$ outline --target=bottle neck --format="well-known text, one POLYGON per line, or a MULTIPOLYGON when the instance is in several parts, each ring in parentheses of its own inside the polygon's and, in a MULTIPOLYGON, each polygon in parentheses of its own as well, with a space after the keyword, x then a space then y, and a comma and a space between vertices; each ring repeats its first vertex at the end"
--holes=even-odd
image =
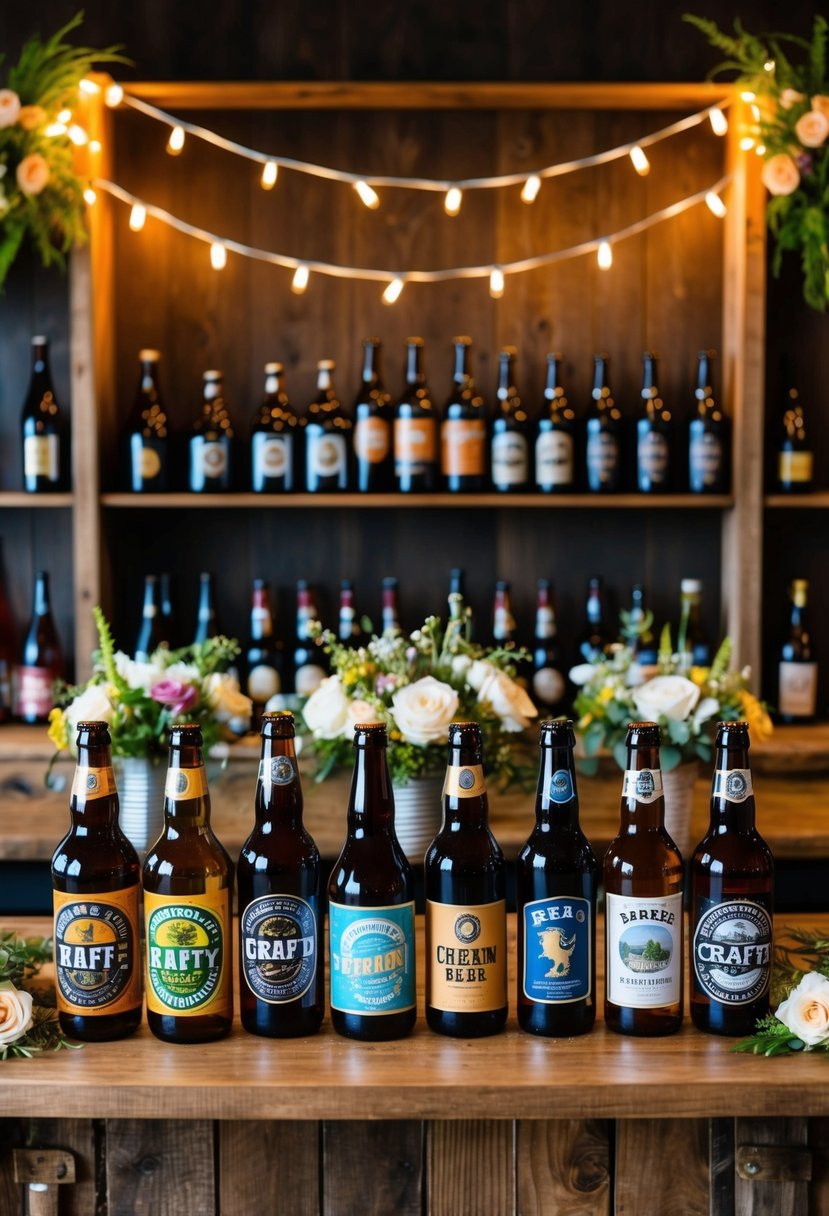
POLYGON ((594 378, 592 394, 594 401, 599 402, 607 395, 607 362, 605 358, 596 357, 594 367, 594 378))
POLYGON ((488 829, 488 803, 480 748, 462 744, 450 743, 448 765, 445 779, 443 800, 444 814, 443 830, 455 831, 462 828, 488 829))
POLYGON ((311 598, 310 592, 302 589, 298 592, 297 607, 297 638, 304 641, 308 638, 308 625, 310 621, 317 619, 318 615, 316 608, 311 598))
POLYGON ((375 343, 365 344, 362 372, 362 381, 363 389, 369 389, 381 386, 380 349, 375 343))
POLYGON ((699 402, 703 403, 709 398, 713 396, 712 391, 709 358, 707 353, 700 353, 699 357, 696 390, 695 396, 699 402))
POLYGON ((456 386, 464 386, 470 381, 469 364, 469 348, 468 344, 462 343, 455 343, 455 358, 453 379, 456 386))
POLYGON ((601 593, 597 590, 592 590, 589 594, 586 606, 586 615, 589 623, 595 625, 601 625, 603 621, 604 613, 603 603, 601 593))
POLYGON ((165 820, 171 827, 204 828, 210 824, 210 801, 201 745, 173 742, 171 746, 165 793, 165 820))
POLYGON ((356 836, 391 835, 393 831, 394 817, 393 795, 385 747, 357 747, 347 816, 349 834, 356 836))
POLYGON ((556 627, 555 612, 549 588, 539 588, 537 593, 535 635, 539 639, 549 639, 556 636, 556 627))
POLYGON ((507 355, 501 355, 499 361, 499 378, 496 396, 503 409, 512 395, 513 376, 512 375, 512 358, 507 355))
POLYGON ((147 579, 145 582, 143 606, 143 615, 144 619, 153 619, 157 614, 157 585, 155 579, 147 579))
POLYGON ((36 616, 42 616, 47 615, 50 611, 50 600, 48 578, 44 573, 36 577, 33 600, 33 611, 36 616))
POLYGON ((536 799, 536 823, 539 828, 546 829, 552 828, 573 830, 579 827, 579 805, 576 790, 575 766, 572 747, 542 744, 536 799))
POLYGON ((271 609, 267 590, 254 590, 251 611, 251 639, 256 640, 273 637, 273 625, 271 609))
POLYGON ((659 747, 641 745, 637 747, 628 747, 627 762, 621 802, 621 832, 634 833, 641 830, 655 830, 664 828, 665 810, 659 747))
POLYGON ((323 368, 318 370, 317 384, 317 388, 321 394, 325 393, 332 389, 332 377, 331 370, 327 368, 323 368))
POLYGON ((397 590, 394 588, 384 588, 382 596, 382 617, 383 633, 392 630, 397 630, 399 627, 399 617, 397 597, 397 590))
POLYGON ((112 770, 111 750, 108 743, 79 744, 75 775, 70 800, 70 821, 73 827, 84 830, 117 828, 118 822, 118 801, 112 770), (94 793, 92 784, 93 775, 89 770, 93 770, 97 790, 105 792, 94 793))
POLYGON ((420 387, 426 382, 423 367, 423 347, 419 344, 408 344, 407 351, 406 383, 408 387, 413 388, 420 387))
POLYGON ((557 395, 556 391, 559 386, 558 367, 558 359, 554 356, 549 356, 547 360, 547 369, 544 395, 547 400, 552 403, 555 399, 557 395))
POLYGON ((724 831, 751 832, 755 829, 755 802, 747 748, 735 747, 724 748, 719 747, 716 754, 715 769, 712 784, 710 811, 710 831, 720 833, 724 831))
POLYGON ((303 814, 303 799, 298 772, 294 739, 263 736, 262 743, 259 774, 255 802, 256 823, 260 827, 268 826, 297 829, 302 828, 303 814))

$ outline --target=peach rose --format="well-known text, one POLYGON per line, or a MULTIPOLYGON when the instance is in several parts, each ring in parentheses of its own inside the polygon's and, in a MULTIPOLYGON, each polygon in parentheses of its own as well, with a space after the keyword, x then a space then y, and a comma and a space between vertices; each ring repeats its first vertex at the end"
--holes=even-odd
POLYGON ((33 999, 29 993, 15 988, 9 980, 0 984, 0 1046, 4 1047, 13 1043, 24 1035, 31 1026, 33 1019, 32 1011, 33 999))
POLYGON ((780 100, 780 105, 782 109, 787 110, 791 109, 792 107, 801 103, 805 100, 805 95, 791 88, 787 88, 781 91, 780 100))
POLYGON ((810 110, 801 116, 795 126, 795 131, 800 142, 806 147, 815 148, 821 146, 826 140, 829 135, 829 116, 816 110, 810 110))
POLYGON ((796 165, 791 157, 786 154, 778 154, 768 159, 764 164, 761 176, 763 184, 772 195, 787 195, 793 193, 800 184, 800 175, 796 165))
POLYGON ((23 194, 27 196, 33 196, 39 194, 45 187, 49 179, 49 166, 44 157, 36 152, 25 157, 18 166, 16 174, 18 186, 23 194))
POLYGON ((27 131, 31 131, 45 124, 48 116, 45 110, 40 105, 29 105, 21 107, 19 112, 18 119, 19 124, 27 131))
POLYGON ((811 99, 811 104, 812 110, 822 114, 829 119, 829 96, 825 95, 814 95, 811 99))
POLYGON ((776 1014, 778 1019, 809 1048, 822 1045, 829 1039, 829 980, 815 972, 808 972, 786 1000, 781 1003, 776 1014))
POLYGON ((5 128, 13 125, 17 122, 21 107, 20 101, 18 95, 13 91, 9 89, 2 89, 0 92, 0 128, 5 128))

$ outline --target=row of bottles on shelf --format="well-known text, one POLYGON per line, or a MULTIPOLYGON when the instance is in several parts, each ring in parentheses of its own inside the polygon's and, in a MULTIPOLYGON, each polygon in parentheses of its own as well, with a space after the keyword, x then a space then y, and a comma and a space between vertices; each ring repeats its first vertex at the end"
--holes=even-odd
MULTIPOLYGON (((143 979, 150 1031, 172 1044, 223 1038, 233 1023, 232 906, 234 864, 210 827, 210 800, 198 724, 172 726, 162 831, 142 863, 120 827, 107 724, 92 721, 78 726, 78 763, 72 787, 70 829, 53 854, 55 956, 59 1018, 65 1033, 90 1041, 124 1038, 141 1024, 143 979), (143 886, 144 946, 139 921, 143 886)), ((254 824, 237 863, 239 999, 244 1030, 266 1037, 287 1038, 318 1032, 325 1013, 324 888, 319 851, 302 824, 303 805, 292 714, 277 713, 264 718, 254 824)), ((367 723, 354 727, 355 762, 343 847, 327 882, 330 1012, 333 1029, 348 1038, 379 1042, 408 1036, 417 1020, 414 875, 397 837, 385 724, 367 723)), ((425 853, 425 1018, 431 1031, 463 1039, 503 1031, 509 1007, 505 858, 489 828, 482 736, 476 723, 451 724, 441 826, 425 853)), ((756 826, 747 725, 726 721, 719 726, 709 829, 692 854, 688 976, 692 1022, 702 1031, 733 1036, 751 1034, 768 1009, 772 961, 773 859, 756 826)), ((527 1032, 549 1037, 587 1034, 596 1022, 596 934, 599 864, 580 826, 572 722, 543 724, 534 827, 517 861, 517 1023, 527 1032)), ((683 856, 667 831, 657 724, 630 723, 618 834, 605 853, 605 1024, 615 1032, 650 1037, 677 1032, 683 1020, 684 965, 683 856)))

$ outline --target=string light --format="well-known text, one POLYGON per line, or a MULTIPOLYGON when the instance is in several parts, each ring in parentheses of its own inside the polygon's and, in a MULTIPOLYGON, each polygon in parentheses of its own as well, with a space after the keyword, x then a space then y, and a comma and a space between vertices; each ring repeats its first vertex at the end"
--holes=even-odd
POLYGON ((77 124, 73 124, 68 127, 67 134, 71 142, 76 146, 80 147, 88 143, 89 139, 88 132, 77 124))
POLYGON ((769 73, 773 72, 775 69, 775 61, 769 58, 764 64, 764 70, 769 73))
POLYGON ((461 208, 462 198, 462 192, 460 188, 456 186, 452 186, 447 190, 444 201, 444 207, 446 214, 453 217, 458 215, 461 208))
POLYGON ((269 161, 264 164, 261 177, 261 185, 263 189, 268 190, 272 189, 276 183, 278 175, 278 164, 274 161, 269 161))
POLYGON ((541 188, 541 178, 536 173, 527 178, 521 191, 520 197, 523 202, 528 204, 534 202, 541 188))
POLYGON ((646 176, 650 171, 650 163, 642 147, 638 145, 634 145, 630 150, 630 158, 636 172, 641 176, 646 176))
POLYGON ((129 220, 129 227, 134 232, 138 232, 142 230, 145 224, 147 215, 146 208, 143 204, 137 202, 132 205, 129 220))
POLYGON ((503 297, 505 280, 503 270, 499 267, 494 267, 490 274, 489 286, 490 296, 495 299, 503 297))
POLYGON ((95 81, 89 78, 83 78, 79 83, 79 90, 89 96, 97 95, 101 90, 100 85, 95 81))
POLYGON ((87 186, 84 190, 83 195, 84 199, 88 206, 93 206, 97 200, 97 196, 95 190, 91 186, 87 186))
POLYGON ((114 83, 107 87, 104 97, 105 103, 108 107, 114 108, 121 104, 124 98, 124 89, 120 84, 114 83))
POLYGON ((93 154, 99 154, 102 149, 102 145, 100 140, 94 139, 89 142, 89 151, 93 154))
POLYGON ((227 250, 224 244, 217 242, 212 242, 210 249, 210 258, 211 264, 214 270, 221 270, 225 268, 227 260, 227 250))
POLYGON ((61 122, 53 122, 45 127, 44 134, 48 137, 56 137, 66 135, 67 131, 67 128, 65 124, 61 122))
POLYGON ((64 124, 68 124, 72 118, 72 111, 68 108, 63 108, 57 115, 57 122, 64 124))
POLYGON ((725 115, 721 108, 714 106, 708 112, 708 116, 713 133, 718 136, 723 136, 727 134, 728 128, 728 121, 725 115))
POLYGON ((711 212, 718 218, 724 218, 727 213, 727 208, 721 197, 713 191, 708 191, 705 196, 705 202, 711 212))
POLYGON ((742 101, 747 103, 751 103, 755 101, 755 92, 748 90, 741 92, 740 96, 742 101))
POLYGON ((174 125, 171 130, 166 147, 167 152, 171 155, 178 155, 182 151, 185 141, 185 132, 182 126, 174 125))
POLYGON ((404 284, 403 278, 395 277, 388 284, 382 294, 383 304, 391 305, 396 302, 403 290, 404 284))
POLYGON ((376 191, 365 180, 359 180, 354 183, 354 189, 366 207, 372 210, 377 209, 380 204, 380 200, 376 191))
POLYGON ((293 277, 291 288, 295 294, 303 294, 308 285, 310 272, 307 265, 301 264, 296 267, 293 277))
POLYGON ((611 245, 608 240, 604 240, 599 243, 597 251, 597 263, 599 268, 603 270, 607 270, 611 268, 613 261, 613 257, 611 245))
POLYGON ((751 107, 752 116, 758 124, 761 118, 761 113, 760 108, 756 104, 752 104, 751 107))
POLYGON ((755 147, 755 141, 753 137, 749 136, 741 138, 739 146, 744 151, 749 151, 755 147))
POLYGON ((757 144, 754 150, 757 155, 761 157, 765 155, 766 151, 765 145, 761 144, 757 144))

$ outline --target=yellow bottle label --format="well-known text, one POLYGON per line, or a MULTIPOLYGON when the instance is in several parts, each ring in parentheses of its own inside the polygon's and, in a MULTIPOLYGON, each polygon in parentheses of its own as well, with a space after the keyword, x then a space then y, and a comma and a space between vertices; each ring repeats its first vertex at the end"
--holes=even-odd
POLYGON ((808 451, 783 451, 779 453, 778 472, 778 478, 781 483, 791 483, 802 484, 811 482, 813 475, 813 453, 808 451))
POLYGON ((482 766, 477 765, 473 766, 447 766, 443 790, 443 796, 449 796, 461 798, 477 797, 486 793, 486 786, 482 766))
POLYGON ((449 905, 426 900, 427 1004, 442 1011, 462 1013, 485 1012, 504 1008, 507 1004, 506 908, 503 900, 481 905, 449 905))
POLYGON ((53 891, 53 930, 57 1004, 60 1011, 75 1015, 116 1014, 134 1009, 141 1001, 141 969, 139 963, 139 943, 140 887, 138 883, 128 888, 96 894, 73 894, 53 891))
POLYGON ((231 923, 230 889, 224 888, 202 895, 177 897, 144 892, 144 905, 146 940, 146 984, 147 1008, 155 1013, 185 1017, 205 1014, 228 1017, 232 1016, 232 969, 229 931, 231 923))
POLYGON ((176 801, 186 799, 191 799, 203 796, 208 793, 208 786, 205 768, 203 766, 196 768, 168 768, 165 786, 165 797, 176 801))
POLYGON ((117 792, 112 767, 97 768, 78 765, 75 770, 71 792, 71 796, 81 801, 85 801, 109 796, 117 792))

